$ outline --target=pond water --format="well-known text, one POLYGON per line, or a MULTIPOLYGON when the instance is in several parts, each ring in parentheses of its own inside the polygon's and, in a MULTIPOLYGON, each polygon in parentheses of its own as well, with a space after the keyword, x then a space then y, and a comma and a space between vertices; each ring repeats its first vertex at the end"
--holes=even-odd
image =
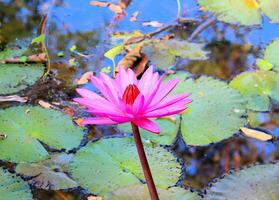
MULTIPOLYGON (((48 102, 63 102, 67 106, 67 102, 76 96, 74 83, 83 74, 88 71, 100 72, 103 67, 112 66, 112 61, 104 57, 104 53, 111 48, 111 34, 117 32, 132 32, 136 30, 142 33, 154 32, 157 28, 140 25, 145 21, 158 21, 166 25, 175 23, 175 27, 166 32, 182 40, 186 40, 200 23, 206 20, 209 14, 201 13, 195 0, 181 0, 181 16, 196 20, 196 23, 176 23, 177 4, 175 0, 163 0, 156 2, 150 0, 132 1, 126 9, 126 16, 119 20, 115 20, 115 14, 107 8, 103 7, 91 6, 89 0, 78 1, 74 0, 55 0, 51 1, 35 0, 18 1, 14 0, 0 0, 0 48, 3 49, 7 44, 16 40, 30 40, 42 33, 42 26, 45 26, 46 44, 51 60, 52 77, 48 81, 37 84, 32 91, 27 92, 31 104, 37 104, 39 99, 48 102), (139 11, 138 21, 131 23, 130 18, 135 11, 139 11), (68 61, 74 57, 77 62, 77 66, 70 66, 68 61), (65 54, 62 58, 56 55, 61 51, 65 54), (76 44, 76 50, 72 53, 70 49, 76 44)), ((256 58, 262 55, 262 49, 274 39, 279 36, 279 25, 272 23, 264 16, 262 26, 251 27, 231 25, 219 22, 213 24, 196 37, 193 41, 204 43, 205 49, 210 52, 209 59, 202 61, 191 61, 184 59, 179 59, 173 69, 185 70, 197 75, 205 74, 228 81, 241 72, 252 69, 256 58)), ((263 142, 241 136, 236 136, 209 146, 199 147, 187 146, 179 137, 171 148, 175 150, 178 157, 184 161, 184 178, 181 182, 184 186, 193 188, 202 193, 204 189, 212 179, 226 173, 230 169, 238 169, 249 164, 273 161, 279 159, 279 141, 263 142)), ((62 191, 49 191, 33 188, 32 189, 35 199, 86 199, 88 193, 80 188, 62 191)), ((279 136, 278 108, 274 105, 271 112, 260 116, 264 122, 260 128, 266 131, 270 131, 274 135, 279 136)), ((115 128, 99 127, 88 129, 89 133, 93 132, 93 138, 98 138, 116 133, 115 128)), ((4 108, 12 104, 0 103, 0 107, 4 108)), ((32 52, 40 52, 39 48, 33 48, 32 52)), ((6 167, 10 165, 2 161, 1 165, 6 167)), ((119 54, 116 58, 117 62, 122 58, 119 54)), ((161 32, 158 36, 166 34, 161 32)))

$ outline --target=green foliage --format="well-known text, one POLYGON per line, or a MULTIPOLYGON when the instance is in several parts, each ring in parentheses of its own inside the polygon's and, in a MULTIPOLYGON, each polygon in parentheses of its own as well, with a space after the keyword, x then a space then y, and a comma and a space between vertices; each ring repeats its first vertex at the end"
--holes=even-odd
POLYGON ((279 102, 279 74, 275 72, 271 71, 259 70, 249 72, 245 72, 237 76, 230 82, 230 86, 235 89, 239 91, 247 100, 248 104, 247 103, 247 108, 255 111, 268 111, 270 108, 270 102, 269 97, 279 102))
MULTIPOLYGON (((145 200, 150 199, 148 189, 146 185, 139 184, 137 185, 133 185, 123 188, 118 189, 109 194, 105 197, 105 199, 114 200, 129 200, 133 199, 140 200, 145 200)), ((172 187, 168 189, 163 189, 157 188, 158 193, 160 200, 201 200, 201 197, 196 194, 196 193, 177 187, 172 187)))
POLYGON ((261 16, 258 3, 254 0, 221 0, 223 1, 217 0, 198 0, 199 4, 204 7, 207 11, 213 12, 217 17, 219 20, 230 23, 239 23, 243 25, 253 25, 260 24, 261 22, 261 16))
POLYGON ((28 178, 28 182, 35 187, 40 188, 47 190, 56 190, 72 188, 77 187, 77 183, 67 176, 68 169, 68 165, 74 154, 67 154, 63 153, 61 154, 57 154, 51 155, 51 157, 46 160, 41 161, 37 163, 21 163, 17 165, 16 170, 17 173, 24 175, 24 177, 28 178))
POLYGON ((24 89, 33 84, 43 75, 44 71, 44 66, 41 64, 32 64, 28 65, 18 64, 0 64, 0 95, 14 93, 24 89))
POLYGON ((82 130, 78 127, 74 125, 71 118, 65 114, 56 110, 46 109, 39 107, 19 106, 17 107, 13 107, 0 111, 0 133, 7 135, 6 139, 0 141, 0 159, 15 162, 34 162, 45 159, 48 155, 48 152, 40 142, 40 141, 48 145, 52 148, 69 150, 75 148, 80 144, 83 134, 82 130))
POLYGON ((267 61, 263 59, 256 59, 256 65, 257 65, 259 69, 266 70, 267 70, 267 71, 272 69, 273 67, 273 65, 267 61))
POLYGON ((30 189, 27 183, 22 180, 21 178, 14 175, 0 168, 0 199, 5 200, 13 200, 11 199, 18 200, 32 200, 32 194, 30 189))
POLYGON ((37 37, 32 39, 31 44, 35 44, 35 43, 39 44, 43 44, 45 39, 45 35, 43 34, 42 34, 38 36, 37 37))
POLYGON ((272 43, 267 46, 264 53, 264 59, 268 61, 269 63, 273 64, 274 67, 273 68, 274 70, 279 72, 279 58, 278 54, 279 50, 279 38, 275 38, 277 39, 274 39, 272 43))
POLYGON ((208 189, 205 196, 204 200, 214 200, 212 199, 225 200, 229 199, 238 200, 254 200, 258 199, 263 200, 275 200, 279 199, 279 189, 278 191, 279 183, 279 164, 278 163, 274 164, 270 164, 260 165, 244 169, 233 173, 219 180, 215 183, 213 183, 213 186, 208 189))
POLYGON ((184 41, 174 40, 176 39, 170 40, 164 40, 152 39, 154 40, 149 40, 145 42, 142 52, 146 54, 153 64, 160 68, 167 68, 174 65, 176 60, 176 57, 180 57, 185 59, 194 60, 203 60, 207 59, 207 52, 202 49, 203 44, 191 43, 184 41))
MULTIPOLYGON (((135 184, 139 184, 141 179, 143 182, 144 178, 142 169, 138 159, 136 148, 132 138, 112 138, 108 139, 103 139, 93 143, 88 144, 77 152, 70 165, 71 172, 74 178, 79 184, 81 186, 95 194, 104 195, 119 188, 135 184)), ((177 182, 181 172, 179 163, 176 162, 176 160, 171 153, 158 146, 153 147, 150 145, 145 144, 145 149, 155 183, 157 187, 165 189, 173 185, 177 182)))
POLYGON ((197 80, 189 79, 180 84, 178 88, 174 92, 176 93, 187 92, 191 94, 190 98, 194 101, 188 105, 188 109, 182 114, 181 131, 183 138, 188 145, 206 145, 229 137, 238 131, 241 126, 243 126, 246 120, 242 117, 245 113, 244 101, 240 94, 233 89, 232 89, 224 82, 207 77, 202 77, 197 80))
MULTIPOLYGON (((176 123, 172 122, 170 119, 166 119, 162 118, 154 120, 155 123, 159 125, 161 131, 160 134, 158 134, 150 133, 150 132, 143 129, 140 129, 140 132, 141 136, 143 139, 151 141, 152 143, 156 143, 164 145, 170 145, 174 142, 174 138, 175 140, 179 128, 180 120, 178 115, 176 115, 174 119, 176 119, 176 123)), ((132 133, 131 124, 129 123, 124 123, 126 124, 122 124, 118 125, 118 128, 122 131, 126 133, 132 133)))
POLYGON ((265 15, 266 15, 273 21, 271 22, 279 23, 279 1, 277 0, 259 0, 260 6, 265 15))
POLYGON ((111 59, 115 68, 116 63, 115 65, 115 56, 121 53, 122 51, 123 53, 124 43, 121 44, 116 46, 109 50, 105 52, 104 56, 110 59, 110 61, 111 59))

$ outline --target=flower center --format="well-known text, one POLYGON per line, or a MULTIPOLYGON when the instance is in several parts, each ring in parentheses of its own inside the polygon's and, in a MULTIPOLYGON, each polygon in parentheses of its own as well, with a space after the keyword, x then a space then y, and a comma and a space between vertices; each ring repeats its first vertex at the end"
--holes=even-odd
POLYGON ((127 86, 124 92, 123 97, 123 98, 126 103, 127 104, 132 105, 134 102, 136 98, 140 93, 140 92, 136 85, 132 84, 131 84, 127 86))

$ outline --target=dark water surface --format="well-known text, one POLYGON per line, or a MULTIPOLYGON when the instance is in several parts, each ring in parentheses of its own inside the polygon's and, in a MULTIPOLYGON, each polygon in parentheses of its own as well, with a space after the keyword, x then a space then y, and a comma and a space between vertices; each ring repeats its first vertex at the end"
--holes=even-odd
MULTIPOLYGON (((56 78, 44 84, 40 84, 28 93, 33 104, 38 98, 48 102, 69 100, 76 95, 74 91, 74 81, 87 71, 94 71, 99 72, 102 67, 111 66, 111 61, 103 56, 104 52, 111 48, 110 34, 116 32, 132 32, 136 30, 146 33, 156 30, 156 28, 142 26, 141 22, 155 20, 165 24, 175 23, 177 11, 176 0, 163 0, 159 1, 145 0, 137 1, 133 0, 126 10, 127 16, 120 21, 114 20, 115 14, 106 8, 90 6, 88 0, 57 0, 53 1, 25 0, 0 0, 0 48, 4 48, 7 43, 19 40, 33 38, 40 34, 43 19, 47 14, 46 29, 46 44, 51 57, 52 69, 56 78), (130 22, 130 16, 136 11, 140 12, 137 22, 130 22), (74 57, 78 62, 77 66, 73 67, 69 65, 68 60, 74 57), (63 51, 65 55, 62 59, 57 56, 58 51, 63 51), (78 46, 75 52, 68 51, 74 45, 78 46)), ((176 69, 189 71, 197 75, 206 74, 225 80, 229 80, 237 74, 252 68, 256 57, 261 56, 263 48, 274 38, 279 36, 279 26, 271 23, 264 17, 262 27, 245 27, 230 25, 219 22, 206 29, 194 41, 205 43, 205 48, 211 52, 209 59, 204 61, 196 61, 178 60, 176 69)), ((201 192, 213 178, 220 176, 230 169, 260 162, 267 162, 279 159, 279 141, 269 142, 262 142, 238 136, 207 147, 188 147, 178 139, 174 146, 177 153, 185 162, 185 176, 183 184, 194 188, 201 192)), ((33 188, 34 196, 38 199, 63 199, 63 194, 69 199, 78 199, 83 198, 87 195, 81 188, 69 191, 62 191, 62 198, 60 192, 40 190, 33 188)), ((194 0, 183 0, 181 16, 196 19, 198 24, 203 22, 207 16, 199 12, 198 7, 194 0)), ((275 107, 261 128, 271 131, 273 135, 279 136, 278 119, 278 111, 275 107)), ((168 32, 174 34, 181 39, 187 39, 197 25, 187 24, 181 24, 168 32)), ((101 129, 95 137, 112 134, 111 129, 107 128, 101 129)), ((0 107, 8 106, 4 104, 0 107)))

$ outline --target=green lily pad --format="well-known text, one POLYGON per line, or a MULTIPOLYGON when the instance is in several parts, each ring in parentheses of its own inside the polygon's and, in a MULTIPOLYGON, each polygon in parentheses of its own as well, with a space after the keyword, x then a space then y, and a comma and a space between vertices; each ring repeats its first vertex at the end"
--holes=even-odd
POLYGON ((6 171, 1 168, 0 169, 0 199, 7 200, 13 199, 22 200, 32 200, 32 194, 30 189, 27 183, 25 182, 19 177, 6 171))
POLYGON ((279 164, 277 163, 274 164, 259 165, 235 172, 229 175, 213 184, 213 186, 208 189, 204 199, 207 200, 217 199, 220 200, 226 200, 230 199, 235 200, 257 200, 255 199, 264 200, 275 200, 279 199, 279 189, 278 191, 279 183, 279 164))
POLYGON ((48 155, 48 152, 40 142, 40 141, 56 149, 62 149, 69 150, 78 146, 82 140, 83 134, 82 129, 74 125, 71 118, 65 114, 56 110, 50 109, 45 109, 40 107, 22 106, 13 107, 0 111, 0 133, 4 134, 8 137, 0 141, 0 159, 15 162, 34 162, 45 159, 48 155))
POLYGON ((278 38, 274 40, 273 41, 273 42, 268 45, 265 50, 264 55, 264 59, 268 61, 269 63, 273 64, 273 68, 275 71, 279 71, 279 59, 278 55, 279 49, 279 38, 278 38))
POLYGON ((154 40, 149 40, 145 42, 142 52, 146 54, 151 61, 153 63, 158 67, 163 69, 168 68, 174 65, 176 60, 176 57, 179 57, 191 60, 203 60, 207 59, 207 52, 202 49, 203 44, 191 43, 184 41, 174 40, 164 40, 152 39, 154 40))
POLYGON ((279 1, 277 0, 259 0, 260 6, 265 15, 266 15, 273 21, 271 22, 279 23, 279 1))
POLYGON ((268 111, 270 107, 270 102, 269 97, 279 102, 279 74, 275 72, 271 71, 259 70, 249 72, 245 72, 237 76, 230 82, 230 86, 235 89, 239 91, 247 100, 248 104, 247 103, 247 108, 255 111, 268 111))
MULTIPOLYGON (((70 164, 71 173, 79 185, 91 192, 102 196, 107 193, 126 186, 137 184, 145 180, 139 160, 133 138, 111 138, 109 139, 103 139, 93 143, 88 144, 83 148, 78 151, 70 164)), ((145 149, 156 186, 164 189, 174 185, 178 181, 181 172, 180 165, 173 156, 172 154, 161 147, 157 146, 153 147, 146 144, 145 149)))
MULTIPOLYGON (((137 184, 139 185, 134 185, 123 188, 118 189, 109 194, 105 197, 105 199, 114 200, 129 200, 133 199, 140 200, 146 200, 150 199, 150 198, 147 186, 142 184, 137 184)), ((197 193, 177 187, 172 187, 168 189, 163 189, 157 188, 157 190, 160 200, 201 200, 201 198, 197 193)))
POLYGON ((33 84, 42 76, 44 72, 44 68, 43 64, 32 64, 28 65, 20 64, 0 64, 0 95, 7 94, 15 93, 19 91, 24 89, 33 84))
POLYGON ((209 11, 214 13, 220 21, 223 21, 228 23, 232 23, 234 24, 239 23, 243 25, 254 25, 261 24, 261 18, 260 7, 256 0, 203 0, 198 0, 198 3, 205 8, 206 11, 209 11))
POLYGON ((47 190, 57 190, 64 189, 73 188, 78 186, 76 182, 69 177, 66 173, 68 172, 68 165, 74 154, 68 154, 62 153, 64 154, 56 154, 52 155, 49 159, 41 161, 37 163, 22 163, 18 164, 16 168, 16 172, 22 175, 26 178, 28 178, 28 183, 36 187, 41 188, 47 190))
MULTIPOLYGON (((143 139, 151 141, 152 143, 156 143, 164 145, 171 145, 174 141, 175 139, 179 128, 180 120, 178 115, 177 115, 173 117, 176 121, 176 123, 173 122, 169 119, 162 118, 156 119, 155 118, 154 122, 159 125, 161 131, 160 134, 155 134, 150 132, 143 129, 140 129, 140 132, 141 136, 143 139)), ((132 133, 131 123, 126 123, 124 124, 122 124, 118 125, 118 129, 126 133, 132 133)))
POLYGON ((242 117, 246 114, 245 109, 245 102, 239 93, 230 87, 224 82, 208 77, 202 77, 196 80, 188 79, 182 84, 179 87, 175 92, 179 92, 183 91, 191 94, 190 98, 194 101, 188 105, 188 109, 182 114, 181 131, 184 141, 189 145, 205 145, 219 141, 229 137, 238 131, 240 127, 242 127, 246 121, 246 119, 242 117))

